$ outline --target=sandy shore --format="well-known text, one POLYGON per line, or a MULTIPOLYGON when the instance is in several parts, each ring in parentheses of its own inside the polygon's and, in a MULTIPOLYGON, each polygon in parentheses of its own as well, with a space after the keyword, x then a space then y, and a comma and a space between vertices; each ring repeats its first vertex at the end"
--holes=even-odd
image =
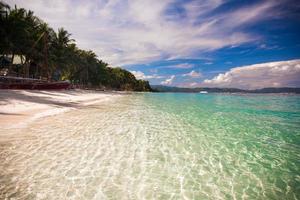
POLYGON ((6 129, 23 127, 27 125, 31 122, 42 117, 53 115, 57 114, 89 105, 103 101, 109 100, 119 94, 112 93, 92 91, 82 90, 73 90, 51 91, 20 90, 0 90, 0 126, 2 129, 6 129))

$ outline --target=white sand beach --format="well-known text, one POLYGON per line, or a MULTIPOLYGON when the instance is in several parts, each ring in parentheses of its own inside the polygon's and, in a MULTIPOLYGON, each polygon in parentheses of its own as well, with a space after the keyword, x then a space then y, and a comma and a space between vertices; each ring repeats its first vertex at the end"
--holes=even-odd
POLYGON ((29 123, 39 118, 57 114, 89 105, 103 101, 110 100, 114 96, 118 96, 118 93, 93 91, 83 90, 69 90, 51 91, 29 90, 0 90, 0 128, 5 129, 23 127, 29 123))

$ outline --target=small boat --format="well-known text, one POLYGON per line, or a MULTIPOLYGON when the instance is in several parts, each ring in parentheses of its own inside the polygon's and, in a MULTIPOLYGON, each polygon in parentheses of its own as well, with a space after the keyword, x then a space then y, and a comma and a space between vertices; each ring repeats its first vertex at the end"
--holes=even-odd
POLYGON ((58 81, 52 82, 46 81, 39 79, 23 78, 19 77, 5 76, 0 76, 0 89, 19 89, 38 90, 54 90, 67 89, 71 87, 71 85, 69 81, 58 81))
POLYGON ((203 94, 207 94, 209 92, 205 91, 200 91, 199 93, 203 94))

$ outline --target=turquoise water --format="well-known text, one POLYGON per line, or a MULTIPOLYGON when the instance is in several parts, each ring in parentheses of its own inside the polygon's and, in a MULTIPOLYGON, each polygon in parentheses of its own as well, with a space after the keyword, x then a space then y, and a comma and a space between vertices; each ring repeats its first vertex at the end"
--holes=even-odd
POLYGON ((35 199, 300 199, 300 95, 257 95, 199 94, 145 93, 141 94, 124 95, 109 102, 102 103, 41 120, 22 130, 28 134, 28 139, 16 140, 1 144, 0 155, 1 160, 0 167, 0 197, 9 197, 35 199))

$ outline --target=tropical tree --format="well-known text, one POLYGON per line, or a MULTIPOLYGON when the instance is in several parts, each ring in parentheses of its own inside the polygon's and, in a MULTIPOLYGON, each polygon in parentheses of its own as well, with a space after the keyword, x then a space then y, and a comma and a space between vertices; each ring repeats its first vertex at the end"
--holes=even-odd
POLYGON ((34 15, 32 11, 28 11, 22 8, 15 7, 12 9, 6 4, 0 1, 0 55, 5 56, 11 55, 12 59, 17 55, 21 57, 21 65, 10 65, 9 71, 16 71, 21 75, 27 77, 39 78, 43 77, 49 80, 69 80, 73 83, 82 85, 85 87, 102 88, 102 87, 120 90, 149 91, 151 90, 148 82, 135 79, 133 74, 121 68, 110 68, 107 63, 97 58, 97 55, 91 50, 87 51, 78 48, 68 31, 63 28, 61 28, 56 32, 46 23, 34 15))

